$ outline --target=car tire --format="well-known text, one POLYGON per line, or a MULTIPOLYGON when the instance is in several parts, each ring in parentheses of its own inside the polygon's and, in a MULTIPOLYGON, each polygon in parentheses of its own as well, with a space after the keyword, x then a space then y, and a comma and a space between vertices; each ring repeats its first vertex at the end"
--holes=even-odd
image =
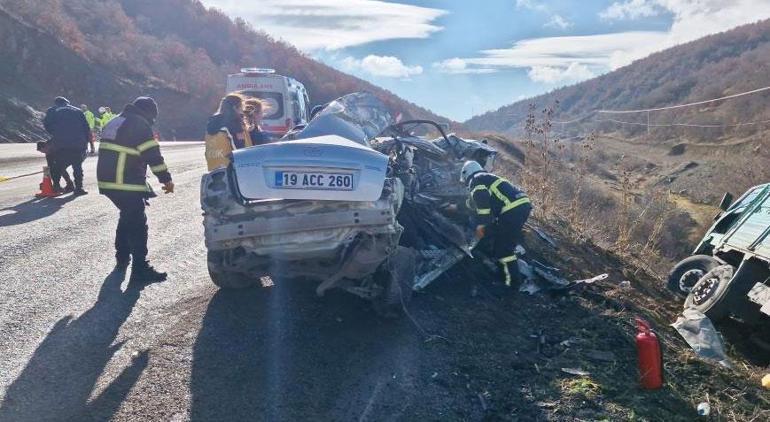
POLYGON ((705 255, 693 255, 677 263, 668 275, 667 284, 668 289, 677 294, 683 297, 688 295, 691 288, 707 273, 721 264, 714 256, 705 255))
POLYGON ((259 285, 259 280, 244 273, 232 271, 228 271, 222 268, 221 264, 221 257, 215 252, 208 251, 208 260, 207 260, 209 276, 214 284, 220 288, 225 289, 245 289, 259 285))
POLYGON ((382 270, 387 272, 384 276, 384 284, 382 294, 374 300, 373 304, 376 312, 382 316, 388 318, 393 318, 401 315, 412 298, 414 281, 416 272, 416 258, 412 249, 400 246, 390 258, 382 270))

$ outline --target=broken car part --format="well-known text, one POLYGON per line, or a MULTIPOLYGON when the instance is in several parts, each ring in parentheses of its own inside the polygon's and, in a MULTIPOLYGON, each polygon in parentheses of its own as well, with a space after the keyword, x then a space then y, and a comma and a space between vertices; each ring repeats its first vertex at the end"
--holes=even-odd
POLYGON ((467 210, 446 216, 439 210, 447 203, 464 204, 468 188, 456 178, 463 161, 471 158, 487 163, 495 154, 495 150, 483 143, 446 134, 442 126, 427 120, 405 121, 391 126, 390 113, 372 93, 354 93, 332 102, 312 119, 303 129, 290 132, 280 142, 235 150, 230 167, 215 170, 203 176, 201 183, 201 205, 203 210, 209 272, 214 283, 223 288, 240 288, 257 285, 261 276, 315 280, 318 295, 332 288, 342 289, 373 302, 380 311, 387 312, 402 304, 412 290, 424 288, 471 252, 475 244, 467 210))

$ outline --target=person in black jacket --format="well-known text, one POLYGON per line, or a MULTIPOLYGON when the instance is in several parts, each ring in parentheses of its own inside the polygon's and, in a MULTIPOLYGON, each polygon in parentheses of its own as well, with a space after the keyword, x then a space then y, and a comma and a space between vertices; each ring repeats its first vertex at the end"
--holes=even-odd
POLYGON ((225 127, 232 139, 233 149, 241 149, 252 145, 248 132, 245 127, 244 112, 244 103, 245 99, 241 94, 231 93, 223 98, 216 113, 210 117, 207 123, 207 133, 211 135, 215 134, 225 127))
POLYGON ((515 251, 517 246, 523 242, 522 231, 532 209, 530 200, 522 190, 505 179, 485 171, 480 164, 475 161, 467 161, 464 165, 461 172, 461 181, 468 184, 470 195, 467 205, 475 210, 477 226, 476 231, 476 237, 480 240, 485 237, 491 236, 494 244, 494 254, 502 270, 502 281, 508 286, 517 285, 520 281, 517 258, 515 251))
POLYGON ((149 283, 163 281, 167 278, 166 273, 156 271, 147 261, 148 228, 145 207, 149 204, 148 199, 156 196, 146 181, 147 166, 163 185, 164 193, 173 193, 174 187, 171 176, 160 150, 160 146, 154 137, 152 126, 158 114, 157 103, 151 97, 138 97, 132 104, 128 104, 118 116, 109 121, 103 129, 97 166, 97 175, 99 191, 110 199, 120 211, 115 243, 116 255, 116 270, 125 271, 132 259, 132 271, 129 283, 149 283))
POLYGON ((48 143, 44 141, 36 143, 37 150, 45 155, 51 178, 54 191, 58 193, 68 193, 74 191, 74 185, 66 169, 60 171, 58 163, 56 161, 55 153, 48 151, 48 143), (63 178, 66 184, 63 190, 61 186, 61 179, 63 178))
POLYGON ((83 174, 82 163, 86 156, 87 146, 90 139, 90 129, 85 116, 81 110, 70 105, 68 100, 63 97, 57 97, 54 101, 54 106, 47 110, 43 123, 46 130, 52 136, 47 145, 47 152, 53 156, 51 163, 55 169, 51 172, 54 179, 54 186, 56 190, 59 175, 66 171, 67 167, 72 166, 74 179, 74 195, 81 195, 88 194, 83 188, 83 174))

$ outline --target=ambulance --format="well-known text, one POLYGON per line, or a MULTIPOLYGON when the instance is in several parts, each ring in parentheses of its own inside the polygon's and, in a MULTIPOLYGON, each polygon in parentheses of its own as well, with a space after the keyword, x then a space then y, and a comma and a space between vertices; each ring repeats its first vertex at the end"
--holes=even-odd
POLYGON ((244 95, 258 98, 266 102, 269 108, 263 115, 261 126, 262 130, 275 137, 280 137, 297 125, 307 124, 310 106, 308 94, 303 84, 292 78, 276 74, 273 69, 251 68, 243 68, 240 73, 227 75, 227 92, 238 92, 244 95))

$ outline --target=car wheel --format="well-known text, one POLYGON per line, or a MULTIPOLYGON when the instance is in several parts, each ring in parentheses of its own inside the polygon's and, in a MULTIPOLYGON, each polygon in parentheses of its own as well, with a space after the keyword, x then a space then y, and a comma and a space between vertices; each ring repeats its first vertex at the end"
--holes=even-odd
POLYGON ((414 253, 410 248, 399 246, 396 252, 389 258, 387 263, 382 270, 386 272, 384 279, 383 293, 379 297, 374 300, 373 304, 376 312, 382 316, 390 318, 396 317, 402 314, 404 309, 409 303, 411 299, 413 291, 413 287, 416 271, 416 261, 414 253))
POLYGON ((225 289, 243 289, 253 287, 260 284, 259 280, 244 273, 231 271, 222 268, 221 263, 221 256, 216 252, 209 251, 207 263, 209 275, 213 283, 220 288, 225 289))
POLYGON ((707 273, 720 265, 719 261, 713 257, 708 255, 694 255, 679 262, 671 271, 668 276, 667 285, 668 289, 681 296, 685 296, 689 294, 693 286, 707 273))

